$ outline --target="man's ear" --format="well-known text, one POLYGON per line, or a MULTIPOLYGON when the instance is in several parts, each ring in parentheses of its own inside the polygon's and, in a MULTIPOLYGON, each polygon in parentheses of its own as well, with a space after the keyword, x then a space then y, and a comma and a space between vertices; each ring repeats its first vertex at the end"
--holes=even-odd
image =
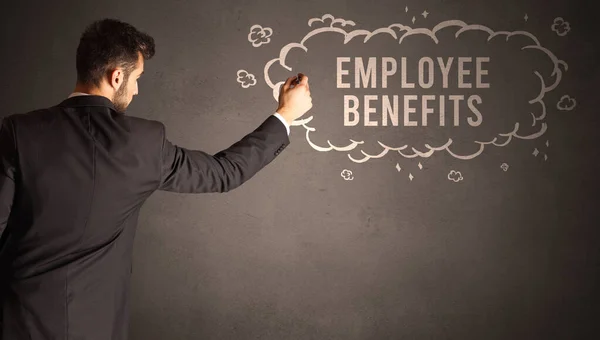
POLYGON ((117 91, 120 87, 124 81, 124 71, 119 68, 115 68, 109 75, 109 84, 117 91))

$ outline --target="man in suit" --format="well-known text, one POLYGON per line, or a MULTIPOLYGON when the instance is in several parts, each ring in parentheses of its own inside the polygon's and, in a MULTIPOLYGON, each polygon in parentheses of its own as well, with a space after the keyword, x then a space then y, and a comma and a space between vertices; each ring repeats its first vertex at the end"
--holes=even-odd
POLYGON ((45 339, 126 340, 129 321, 128 287, 130 283, 133 241, 140 207, 156 189, 184 193, 226 192, 240 186, 273 160, 289 143, 289 124, 313 107, 307 77, 301 74, 287 79, 280 92, 278 109, 253 131, 226 149, 214 155, 173 145, 166 137, 165 125, 160 122, 126 115, 125 110, 138 91, 137 80, 144 71, 144 61, 154 56, 154 39, 122 21, 106 19, 92 23, 83 33, 77 51, 77 82, 74 93, 55 106, 30 112, 10 115, 2 120, 0 128, 0 262, 2 321, 1 333, 4 340, 45 339))

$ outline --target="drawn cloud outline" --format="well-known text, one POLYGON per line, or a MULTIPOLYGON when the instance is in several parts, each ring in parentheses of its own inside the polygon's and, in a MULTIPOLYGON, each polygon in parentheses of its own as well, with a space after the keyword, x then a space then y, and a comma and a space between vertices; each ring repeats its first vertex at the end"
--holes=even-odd
POLYGON ((567 35, 570 30, 571 30, 570 23, 566 21, 561 17, 558 17, 554 19, 553 24, 550 29, 555 32, 558 36, 563 36, 567 35))
POLYGON ((576 99, 571 97, 568 95, 563 95, 557 103, 557 109, 563 111, 570 111, 574 109, 576 105, 576 99), (568 101, 569 105, 566 105, 568 101))
POLYGON ((341 173, 341 175, 344 179, 345 180, 352 180, 354 179, 352 171, 347 169, 343 169, 341 173))
POLYGON ((245 88, 256 85, 256 79, 254 75, 245 70, 241 69, 237 71, 237 82, 239 83, 245 88), (250 82, 248 83, 244 80, 249 80, 250 82))
POLYGON ((270 38, 273 33, 272 28, 268 27, 263 27, 258 24, 254 24, 250 29, 248 36, 248 41, 251 42, 254 47, 258 47, 264 44, 270 43, 270 38), (253 35, 258 35, 254 40, 253 35))
MULTIPOLYGON (((532 126, 546 117, 546 105, 543 99, 546 93, 555 89, 562 78, 561 64, 566 72, 568 68, 567 63, 559 59, 550 51, 541 45, 534 35, 526 31, 495 31, 485 26, 477 24, 468 24, 459 20, 448 20, 440 22, 433 29, 423 28, 413 28, 397 23, 371 31, 362 29, 358 29, 348 32, 339 27, 334 27, 335 24, 339 24, 343 27, 356 25, 353 21, 333 17, 331 14, 326 14, 319 18, 311 18, 308 22, 309 27, 316 22, 325 23, 329 20, 329 26, 315 28, 306 34, 300 42, 289 43, 280 50, 279 57, 269 60, 264 66, 264 80, 273 91, 273 99, 278 100, 280 88, 284 81, 274 84, 269 75, 270 68, 276 63, 291 72, 292 68, 285 64, 286 55, 294 48, 298 48, 308 52, 305 42, 313 36, 325 32, 335 32, 344 35, 344 45, 357 36, 365 36, 364 40, 365 44, 372 36, 382 33, 390 34, 400 45, 405 37, 413 35, 422 34, 429 37, 437 44, 436 32, 449 27, 461 27, 455 34, 456 38, 465 31, 478 30, 488 33, 488 41, 497 36, 506 36, 506 40, 513 36, 524 36, 530 39, 533 44, 522 47, 521 50, 528 49, 536 49, 545 53, 555 65, 551 77, 555 77, 555 82, 547 87, 541 74, 537 70, 533 72, 540 79, 541 89, 537 97, 530 100, 529 104, 540 103, 542 113, 538 116, 531 112, 533 121, 532 126), (395 28, 404 33, 398 38, 395 28)), ((372 158, 380 158, 384 156, 390 151, 396 151, 405 158, 430 157, 436 152, 445 150, 449 154, 457 159, 468 160, 475 158, 483 152, 486 145, 490 144, 501 147, 509 144, 513 138, 526 139, 533 139, 537 138, 545 133, 547 126, 546 122, 541 122, 540 130, 529 135, 522 136, 518 134, 519 122, 516 122, 513 130, 505 133, 499 133, 492 140, 484 141, 475 141, 479 146, 479 150, 471 154, 461 155, 449 150, 453 141, 450 137, 447 142, 435 147, 425 144, 427 151, 418 150, 411 146, 412 154, 405 151, 409 146, 391 147, 377 141, 383 150, 375 155, 368 154, 363 150, 359 150, 365 157, 361 159, 355 159, 348 153, 349 159, 356 163, 363 163, 372 158), (499 136, 507 139, 503 142, 497 142, 499 136)), ((310 133, 317 129, 308 125, 314 116, 309 117, 292 122, 292 126, 303 126, 306 130, 306 140, 312 148, 320 152, 337 151, 344 152, 351 151, 364 142, 349 139, 350 143, 344 146, 335 146, 328 140, 329 147, 318 146, 310 140, 310 133)))
POLYGON ((447 176, 448 179, 454 181, 454 182, 458 182, 464 179, 460 171, 451 170, 447 176))

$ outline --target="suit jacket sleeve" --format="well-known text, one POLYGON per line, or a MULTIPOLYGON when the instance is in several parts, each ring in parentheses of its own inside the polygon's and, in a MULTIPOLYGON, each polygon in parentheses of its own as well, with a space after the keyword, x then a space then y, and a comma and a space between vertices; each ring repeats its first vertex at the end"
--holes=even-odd
POLYGON ((290 143, 286 128, 278 118, 271 114, 261 125, 228 148, 212 155, 200 150, 191 150, 172 144, 166 137, 164 124, 161 123, 162 129, 162 151, 161 159, 162 163, 160 183, 157 190, 185 193, 227 192, 241 185, 252 177, 261 169, 271 162, 290 143))
POLYGON ((17 154, 13 128, 12 124, 8 118, 5 118, 0 121, 0 246, 2 240, 6 237, 5 232, 12 206, 15 192, 16 158, 17 154))

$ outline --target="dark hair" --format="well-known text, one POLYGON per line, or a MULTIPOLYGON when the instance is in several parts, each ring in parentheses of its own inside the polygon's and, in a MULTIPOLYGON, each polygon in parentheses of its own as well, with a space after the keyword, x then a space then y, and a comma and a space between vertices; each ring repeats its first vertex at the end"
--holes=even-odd
POLYGON ((130 24, 114 19, 102 19, 94 22, 87 27, 81 36, 76 56, 77 82, 83 84, 92 84, 99 86, 103 77, 110 71, 118 67, 124 67, 125 79, 128 79, 130 73, 134 70, 138 60, 138 52, 142 53, 143 59, 150 59, 154 56, 155 50, 154 39, 149 35, 139 31, 130 24))

